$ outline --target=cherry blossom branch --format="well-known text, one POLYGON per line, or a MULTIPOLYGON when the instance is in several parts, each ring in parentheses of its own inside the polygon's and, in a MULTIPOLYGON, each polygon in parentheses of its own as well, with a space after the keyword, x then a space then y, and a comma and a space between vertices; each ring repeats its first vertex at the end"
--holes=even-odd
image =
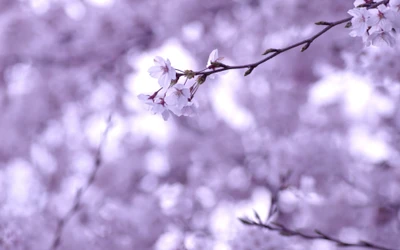
POLYGON ((318 22, 315 24, 327 26, 325 28, 310 38, 281 49, 270 48, 263 53, 263 55, 268 55, 266 58, 254 63, 236 66, 232 66, 219 62, 223 59, 219 57, 217 48, 211 52, 206 68, 202 70, 198 71, 187 70, 183 71, 172 67, 169 58, 165 60, 157 55, 154 60, 155 65, 149 68, 148 72, 153 78, 158 78, 158 82, 161 88, 151 95, 140 94, 138 97, 141 101, 148 105, 154 114, 161 114, 164 120, 168 119, 171 112, 178 116, 191 116, 196 112, 192 100, 200 86, 206 81, 207 77, 213 74, 228 70, 248 68, 244 76, 249 75, 256 67, 286 51, 290 50, 297 47, 302 46, 301 51, 305 51, 311 44, 317 38, 332 28, 343 23, 348 23, 352 17, 333 22, 318 22), (192 79, 196 77, 195 83, 186 85, 188 79, 192 79), (182 76, 186 79, 184 84, 179 84, 178 81, 182 76))
MULTIPOLYGON (((302 46, 301 53, 308 49, 311 44, 319 37, 334 27, 347 22, 346 27, 350 27, 351 23, 349 23, 353 17, 351 17, 332 22, 321 21, 314 24, 319 25, 327 26, 319 32, 309 38, 280 49, 272 48, 267 49, 262 55, 269 55, 263 59, 253 63, 247 64, 242 65, 232 66, 219 62, 220 61, 211 62, 211 66, 205 69, 198 71, 193 71, 189 70, 182 73, 176 73, 178 79, 182 76, 187 76, 191 78, 195 76, 200 75, 205 78, 210 75, 224 71, 236 69, 248 69, 244 74, 244 76, 251 74, 254 69, 260 65, 272 59, 280 54, 298 47, 302 46), (212 69, 208 71, 208 69, 212 69)), ((376 8, 380 5, 389 3, 389 0, 384 0, 379 2, 368 4, 364 4, 357 7, 365 7, 368 9, 376 8)))
POLYGON ((257 221, 246 218, 238 218, 242 223, 249 226, 253 226, 266 229, 272 231, 277 231, 280 235, 289 237, 292 236, 296 236, 308 240, 315 240, 320 239, 329 241, 334 243, 340 247, 363 247, 371 249, 388 250, 400 250, 393 248, 385 247, 377 244, 362 240, 357 243, 352 243, 343 241, 328 235, 318 230, 315 230, 315 234, 309 234, 296 230, 291 229, 281 224, 272 222, 271 224, 263 223, 261 220, 259 215, 255 211, 255 216, 257 221))
POLYGON ((147 105, 154 114, 161 114, 166 121, 171 113, 177 116, 193 116, 196 112, 196 106, 192 101, 198 89, 206 80, 208 76, 224 71, 236 69, 246 69, 244 76, 251 74, 253 70, 260 65, 285 52, 301 46, 301 52, 306 51, 316 39, 334 27, 339 25, 345 23, 347 28, 352 27, 350 34, 352 36, 361 36, 366 45, 386 44, 392 47, 395 43, 394 32, 394 27, 389 19, 393 19, 395 5, 389 7, 380 5, 390 3, 386 0, 375 3, 371 0, 358 0, 365 3, 347 12, 352 16, 335 22, 320 21, 314 24, 325 26, 323 29, 309 38, 280 49, 274 48, 267 49, 263 54, 266 57, 261 60, 248 64, 233 66, 220 62, 224 58, 218 57, 218 49, 211 51, 206 68, 199 71, 187 70, 181 70, 173 68, 169 59, 163 59, 162 57, 156 56, 154 60, 155 65, 149 68, 148 72, 153 78, 157 78, 161 89, 150 95, 141 94, 137 97, 147 105), (183 84, 179 83, 180 76, 186 78, 183 84), (367 11, 372 8, 378 8, 374 11, 367 11), (188 79, 197 78, 189 83, 188 79))
POLYGON ((262 55, 270 55, 265 58, 254 63, 246 64, 242 65, 232 66, 218 62, 212 63, 214 69, 209 71, 204 70, 198 71, 194 71, 181 73, 177 73, 177 77, 189 75, 192 76, 201 75, 206 77, 213 74, 224 71, 228 70, 239 69, 247 69, 244 75, 246 76, 250 74, 255 68, 264 63, 268 61, 282 53, 290 50, 300 46, 304 46, 301 49, 301 53, 308 49, 311 44, 320 36, 325 33, 332 28, 338 25, 351 21, 351 17, 334 22, 317 22, 316 25, 325 25, 326 27, 322 30, 313 36, 300 42, 291 45, 284 48, 279 49, 271 48, 266 50, 262 55))
POLYGON ((375 8, 382 4, 386 4, 385 5, 389 3, 389 0, 383 0, 378 2, 366 4, 364 4, 356 7, 366 7, 368 9, 375 8))
POLYGON ((98 171, 101 166, 102 162, 102 157, 101 152, 103 147, 109 131, 112 125, 112 115, 110 115, 107 120, 106 128, 102 135, 100 142, 94 156, 94 167, 87 180, 86 184, 81 187, 77 192, 74 198, 73 204, 68 212, 64 216, 64 217, 59 220, 56 227, 54 238, 51 245, 50 250, 56 250, 61 243, 62 233, 66 225, 79 210, 82 202, 82 197, 93 183, 98 171))

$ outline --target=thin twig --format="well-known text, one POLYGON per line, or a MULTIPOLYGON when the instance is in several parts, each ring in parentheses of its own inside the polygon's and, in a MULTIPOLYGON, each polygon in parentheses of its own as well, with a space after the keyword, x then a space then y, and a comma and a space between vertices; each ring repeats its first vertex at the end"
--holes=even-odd
POLYGON ((82 202, 82 198, 88 189, 93 183, 100 167, 102 163, 102 157, 101 152, 105 142, 108 133, 112 125, 112 114, 108 118, 106 128, 102 135, 101 139, 95 154, 94 161, 94 167, 87 180, 86 184, 81 187, 77 192, 74 198, 73 204, 68 212, 64 216, 64 217, 59 220, 56 227, 54 238, 51 245, 50 250, 56 250, 61 243, 62 233, 66 225, 71 219, 78 211, 82 202))
MULTIPOLYGON (((205 77, 220 72, 228 70, 239 69, 247 69, 244 75, 247 76, 257 67, 282 53, 298 47, 302 45, 301 52, 303 52, 308 49, 311 44, 319 37, 334 27, 344 23, 347 23, 351 21, 352 17, 348 17, 335 22, 327 22, 323 21, 317 22, 314 24, 326 26, 325 28, 311 37, 302 41, 293 44, 281 49, 271 48, 266 50, 262 55, 269 55, 263 59, 253 63, 241 65, 233 66, 226 65, 219 62, 211 63, 211 68, 204 69, 199 71, 190 71, 191 76, 201 75, 205 77)), ((368 9, 375 8, 382 4, 388 4, 389 0, 384 0, 371 4, 365 4, 359 7, 365 7, 368 9)), ((177 78, 185 75, 185 73, 177 73, 177 78)))
MULTIPOLYGON (((228 70, 239 69, 247 69, 245 76, 249 75, 255 68, 264 63, 284 52, 303 45, 301 51, 305 51, 311 44, 316 39, 320 36, 325 33, 332 28, 338 25, 349 22, 352 18, 346 18, 336 22, 328 23, 325 28, 313 36, 300 42, 298 42, 287 47, 281 49, 277 49, 271 48, 265 51, 263 54, 264 55, 270 54, 263 59, 253 63, 235 66, 231 66, 224 64, 219 63, 215 65, 216 69, 208 71, 200 70, 202 71, 196 71, 192 72, 192 75, 201 75, 208 76, 220 72, 228 70)), ((183 76, 185 75, 181 73, 177 73, 177 77, 183 76)))
POLYGON ((253 226, 266 229, 268 230, 277 232, 283 236, 296 236, 304 239, 311 240, 315 240, 320 239, 329 241, 334 243, 340 247, 362 247, 371 249, 388 250, 400 250, 394 248, 386 247, 373 243, 366 241, 360 241, 356 243, 351 243, 343 241, 328 235, 318 230, 315 230, 315 234, 307 234, 303 232, 296 230, 291 229, 281 224, 275 223, 268 224, 260 222, 259 220, 255 221, 248 218, 238 218, 242 223, 246 225, 253 226))

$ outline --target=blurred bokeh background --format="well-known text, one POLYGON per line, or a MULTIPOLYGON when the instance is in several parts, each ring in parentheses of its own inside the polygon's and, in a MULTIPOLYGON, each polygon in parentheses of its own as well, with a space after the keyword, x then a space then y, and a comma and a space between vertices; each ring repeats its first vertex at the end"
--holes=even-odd
POLYGON ((57 224, 73 206, 76 193, 87 182, 95 167, 96 152, 111 114, 111 126, 101 150, 101 164, 94 181, 84 194, 80 208, 63 227, 59 249, 215 250, 288 249, 334 250, 341 249, 329 241, 301 239, 242 225, 237 218, 245 216, 252 217, 254 209, 264 220, 269 212, 272 195, 278 194, 278 213, 274 220, 288 227, 313 233, 315 229, 348 242, 367 240, 394 248, 399 246, 400 195, 399 142, 399 48, 364 48, 361 40, 350 37, 343 26, 336 27, 316 40, 305 53, 295 49, 282 54, 255 69, 251 75, 243 77, 244 71, 232 71, 202 85, 195 97, 199 114, 194 118, 174 117, 167 121, 150 113, 136 96, 142 93, 150 94, 157 90, 157 80, 150 77, 147 71, 156 56, 169 58, 174 68, 198 70, 205 67, 209 53, 217 47, 226 64, 236 65, 259 61, 266 48, 281 48, 309 37, 321 29, 315 21, 335 21, 348 17, 347 10, 353 7, 352 1, 260 0, 146 0, 0 0, 0 249, 50 249, 56 233, 57 224), (279 192, 282 177, 289 174, 287 186, 279 192))

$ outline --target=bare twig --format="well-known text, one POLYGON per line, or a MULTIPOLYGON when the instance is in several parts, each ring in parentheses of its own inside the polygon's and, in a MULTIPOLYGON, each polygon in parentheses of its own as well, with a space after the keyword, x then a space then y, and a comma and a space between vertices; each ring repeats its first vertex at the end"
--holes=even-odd
POLYGON ((334 243, 340 247, 362 247, 371 249, 388 250, 400 250, 394 248, 386 247, 373 243, 366 241, 361 241, 354 243, 345 242, 337 238, 328 235, 318 230, 315 230, 315 234, 307 234, 303 232, 296 230, 291 229, 281 224, 276 223, 272 223, 268 224, 260 222, 259 220, 255 221, 248 218, 238 218, 242 223, 246 225, 253 226, 266 229, 272 231, 278 232, 281 236, 296 236, 304 239, 311 240, 315 240, 320 239, 329 241, 334 243))
POLYGON ((61 243, 62 233, 66 225, 71 219, 78 211, 82 202, 82 198, 85 193, 88 189, 93 183, 95 179, 97 173, 102 163, 102 157, 101 152, 105 142, 108 133, 112 125, 112 115, 110 114, 107 121, 107 125, 105 130, 102 135, 100 142, 96 151, 94 159, 94 167, 88 178, 86 184, 81 187, 77 192, 74 198, 73 204, 68 212, 64 216, 64 217, 59 220, 56 227, 54 238, 51 245, 50 250, 56 250, 61 243))

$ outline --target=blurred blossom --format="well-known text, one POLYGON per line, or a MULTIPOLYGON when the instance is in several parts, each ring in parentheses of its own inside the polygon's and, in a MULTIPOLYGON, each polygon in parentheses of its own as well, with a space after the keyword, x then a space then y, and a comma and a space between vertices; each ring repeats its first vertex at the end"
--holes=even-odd
POLYGON ((173 210, 173 208, 177 205, 179 197, 180 197, 183 191, 183 186, 177 183, 175 183, 170 185, 166 184, 157 189, 157 195, 158 195, 161 208, 167 213, 168 213, 173 210))
POLYGON ((210 188, 203 186, 201 187, 200 187, 196 190, 196 194, 197 198, 202 205, 202 206, 206 208, 210 208, 214 206, 216 204, 216 200, 215 196, 213 192, 210 188))
POLYGON ((160 236, 156 244, 155 249, 158 250, 172 250, 179 249, 179 248, 182 244, 183 237, 181 232, 176 229, 174 229, 172 230, 167 232, 160 236))
POLYGON ((280 208, 282 212, 288 213, 292 212, 295 210, 299 203, 299 199, 296 195, 294 191, 295 190, 285 190, 280 193, 279 202, 280 200, 280 208))
POLYGON ((354 242, 354 243, 359 241, 360 239, 360 233, 357 229, 353 228, 346 227, 348 228, 342 228, 339 235, 339 239, 346 242, 354 242))
POLYGON ((146 162, 147 170, 151 173, 159 176, 163 176, 167 174, 170 170, 170 167, 167 160, 166 155, 161 152, 157 150, 152 150, 154 151, 149 151, 146 156, 146 162))
POLYGON ((245 170, 241 167, 236 167, 231 170, 230 171, 227 177, 229 187, 233 189, 243 190, 247 188, 249 184, 249 179, 250 179, 245 170))
POLYGON ((0 250, 50 249, 61 229, 58 249, 143 249, 204 250, 318 249, 337 250, 338 246, 326 240, 307 240, 244 225, 237 218, 257 219, 254 210, 265 223, 278 222, 291 229, 312 232, 316 229, 347 242, 366 240, 394 248, 400 245, 398 234, 399 213, 400 114, 399 59, 400 0, 392 0, 373 8, 368 8, 374 1, 367 0, 271 1, 201 1, 77 0, 61 1, 39 0, 2 0, 0 4, 0 177, 0 250), (244 77, 245 69, 225 70, 227 74, 213 80, 201 74, 229 66, 247 65, 269 58, 261 54, 267 49, 280 49, 310 38, 324 28, 314 22, 342 20, 346 15, 352 26, 347 29, 343 23, 321 35, 302 53, 299 48, 277 54, 244 77), (272 218, 266 218, 275 206, 277 211, 272 218), (111 126, 104 142, 105 129, 111 126))

